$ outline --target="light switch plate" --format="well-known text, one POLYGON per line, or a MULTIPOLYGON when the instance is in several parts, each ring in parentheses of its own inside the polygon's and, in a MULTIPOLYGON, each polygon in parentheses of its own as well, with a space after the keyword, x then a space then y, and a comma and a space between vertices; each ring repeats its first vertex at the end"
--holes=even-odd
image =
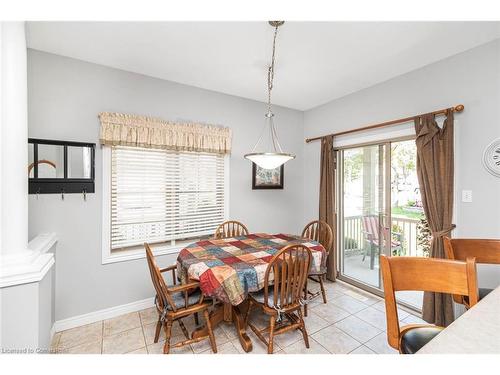
POLYGON ((472 191, 470 190, 462 190, 462 202, 468 203, 472 202, 472 191))

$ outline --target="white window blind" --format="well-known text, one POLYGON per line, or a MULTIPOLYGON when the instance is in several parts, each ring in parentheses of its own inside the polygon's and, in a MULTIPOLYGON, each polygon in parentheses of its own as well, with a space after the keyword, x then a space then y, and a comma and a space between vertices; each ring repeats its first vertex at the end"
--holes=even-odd
POLYGON ((225 164, 224 155, 211 153, 181 152, 118 146, 113 146, 111 161, 111 250, 119 250, 129 247, 141 245, 145 242, 151 243, 170 242, 173 246, 176 240, 195 238, 206 235, 213 234, 217 226, 225 220, 225 164))

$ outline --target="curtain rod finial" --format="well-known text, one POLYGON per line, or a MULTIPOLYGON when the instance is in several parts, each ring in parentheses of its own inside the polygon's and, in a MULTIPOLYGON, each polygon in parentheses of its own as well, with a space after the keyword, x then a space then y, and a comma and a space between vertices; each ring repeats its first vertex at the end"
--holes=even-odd
POLYGON ((458 112, 462 112, 464 109, 464 105, 462 104, 458 104, 460 105, 455 106, 454 111, 458 112))

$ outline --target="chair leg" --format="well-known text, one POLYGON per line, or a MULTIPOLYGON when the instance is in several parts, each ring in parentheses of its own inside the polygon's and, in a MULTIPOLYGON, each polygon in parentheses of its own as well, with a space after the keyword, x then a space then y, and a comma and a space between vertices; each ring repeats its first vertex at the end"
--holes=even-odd
POLYGON ((308 335, 306 329, 304 320, 302 314, 302 312, 299 307, 298 312, 299 319, 300 325, 300 330, 302 331, 303 337, 306 347, 307 348, 311 347, 309 345, 308 335))
POLYGON ((172 322, 171 320, 167 320, 165 327, 165 330, 166 338, 163 350, 164 355, 165 354, 169 354, 170 346, 171 332, 172 326, 172 322))
POLYGON ((373 270, 374 268, 374 254, 375 246, 372 244, 371 243, 370 250, 370 270, 373 270))
POLYGON ((268 347, 268 354, 273 354, 273 346, 274 336, 275 322, 276 318, 273 314, 270 318, 269 340, 268 347))
POLYGON ((304 314, 307 318, 308 314, 308 303, 307 305, 308 299, 308 286, 307 277, 306 279, 304 289, 304 314))
POLYGON ((186 338, 186 339, 190 339, 189 333, 186 328, 184 324, 180 318, 178 321, 180 327, 184 334, 186 338))
POLYGON ((325 304, 327 303, 326 294, 324 286, 324 282, 323 279, 324 275, 319 275, 318 279, 320 284, 321 291, 323 299, 323 301, 325 304))
POLYGON ((162 327, 162 322, 160 316, 157 322, 155 334, 154 341, 154 343, 157 343, 159 339, 160 332, 162 327))
POLYGON ((199 326, 199 318, 198 313, 194 313, 194 317, 195 325, 198 326, 199 326))
POLYGON ((203 312, 204 318, 206 322, 208 332, 211 346, 213 353, 217 353, 217 348, 215 339, 211 323, 210 321, 208 309, 205 309, 203 312))
POLYGON ((243 325, 244 330, 246 330, 248 326, 249 317, 251 312, 251 310, 253 306, 252 300, 250 298, 248 301, 248 306, 244 319, 243 325))

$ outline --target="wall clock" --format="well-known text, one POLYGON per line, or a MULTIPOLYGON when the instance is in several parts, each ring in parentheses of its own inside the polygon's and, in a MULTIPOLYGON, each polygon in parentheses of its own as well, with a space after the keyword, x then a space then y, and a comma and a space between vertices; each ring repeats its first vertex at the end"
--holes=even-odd
POLYGON ((485 167, 491 174, 495 176, 500 177, 500 137, 488 145, 485 150, 483 156, 483 162, 485 167))

